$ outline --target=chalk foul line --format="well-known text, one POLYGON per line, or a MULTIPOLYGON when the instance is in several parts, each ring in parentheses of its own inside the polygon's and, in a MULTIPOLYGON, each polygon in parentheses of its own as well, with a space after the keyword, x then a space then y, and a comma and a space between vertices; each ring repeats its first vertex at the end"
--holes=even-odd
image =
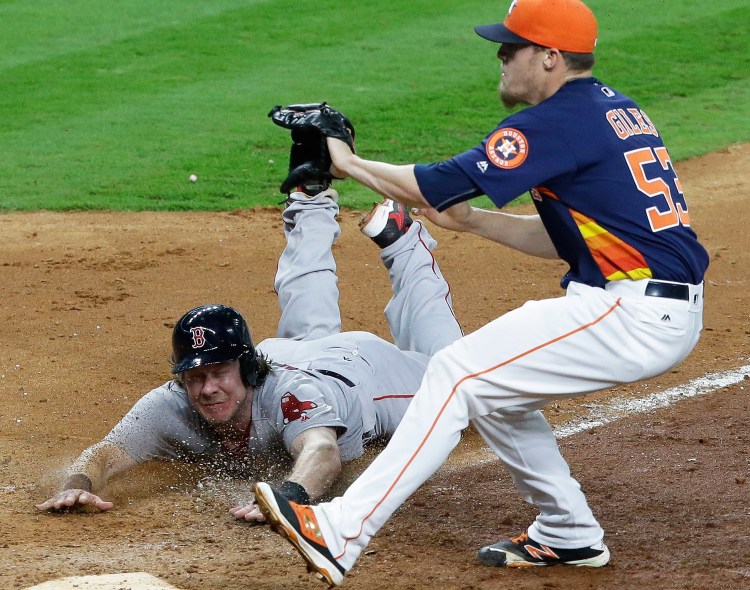
MULTIPOLYGON (((560 439, 611 423, 635 414, 644 413, 668 407, 679 401, 701 395, 708 394, 750 378, 750 364, 738 368, 721 372, 709 373, 688 383, 636 399, 619 397, 611 399, 604 403, 581 404, 581 408, 587 408, 587 413, 572 420, 554 427, 553 432, 556 438, 560 439)), ((462 452, 448 468, 459 469, 497 461, 497 457, 489 447, 484 446, 478 451, 473 449, 468 455, 462 452)))
POLYGON ((595 403, 581 405, 589 409, 587 414, 573 421, 559 425, 552 430, 557 438, 563 438, 613 422, 631 415, 650 412, 654 410, 667 407, 679 401, 700 395, 704 395, 747 379, 750 374, 750 363, 737 369, 707 374, 686 384, 674 387, 664 391, 656 392, 642 398, 635 399, 618 397, 601 404, 595 403))

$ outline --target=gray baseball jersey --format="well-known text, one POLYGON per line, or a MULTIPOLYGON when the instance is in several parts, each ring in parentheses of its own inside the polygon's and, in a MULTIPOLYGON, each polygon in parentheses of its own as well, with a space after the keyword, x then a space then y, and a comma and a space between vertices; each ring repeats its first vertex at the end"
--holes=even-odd
POLYGON ((256 348, 269 359, 273 370, 264 384, 253 391, 252 423, 245 442, 237 451, 225 449, 218 434, 190 405, 185 391, 172 380, 144 395, 104 439, 117 445, 138 461, 175 459, 206 463, 248 476, 267 457, 288 457, 292 441, 308 428, 335 427, 342 461, 349 461, 362 455, 365 443, 392 435, 421 381, 431 354, 460 337, 462 332, 452 312, 449 289, 431 253, 436 243, 418 221, 396 243, 381 250, 381 257, 389 273, 394 294, 385 311, 396 345, 366 331, 341 332, 335 269, 331 247, 341 231, 335 217, 339 210, 335 200, 324 194, 312 199, 292 201, 283 213, 287 245, 280 258, 275 284, 282 313, 277 337, 262 341, 256 348))

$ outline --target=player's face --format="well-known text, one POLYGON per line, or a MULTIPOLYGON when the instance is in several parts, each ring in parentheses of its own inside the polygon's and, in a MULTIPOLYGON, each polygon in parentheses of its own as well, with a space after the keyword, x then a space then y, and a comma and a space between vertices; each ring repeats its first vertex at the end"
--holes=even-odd
POLYGON ((502 61, 502 72, 498 88, 501 101, 506 108, 512 108, 520 104, 536 104, 540 86, 540 70, 543 53, 539 51, 539 46, 502 43, 496 55, 502 61))
POLYGON ((185 371, 183 378, 190 403, 210 424, 225 424, 240 419, 245 414, 250 402, 250 389, 243 384, 238 360, 198 367, 185 371))

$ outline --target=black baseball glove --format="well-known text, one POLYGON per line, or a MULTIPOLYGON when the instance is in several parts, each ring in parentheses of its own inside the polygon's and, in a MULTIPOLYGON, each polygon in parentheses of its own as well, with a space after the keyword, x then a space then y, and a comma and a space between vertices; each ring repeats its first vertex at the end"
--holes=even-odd
POLYGON ((348 119, 341 113, 333 109, 324 102, 305 104, 291 105, 287 107, 276 106, 268 115, 276 125, 291 129, 292 143, 290 154, 289 174, 280 187, 280 192, 286 194, 298 187, 308 194, 313 195, 328 188, 333 177, 330 173, 331 159, 326 142, 327 135, 344 140, 354 152, 354 129, 348 119))
POLYGON ((305 194, 314 195, 328 188, 333 177, 330 172, 331 160, 324 136, 314 129, 292 129, 291 133, 292 141, 289 160, 289 173, 279 189, 282 194, 288 194, 297 187, 301 188, 305 194))
POLYGON ((348 118, 340 112, 329 106, 325 101, 321 103, 296 104, 285 107, 277 106, 272 109, 269 116, 275 124, 288 129, 315 130, 324 137, 332 137, 345 141, 354 153, 354 128, 348 118))

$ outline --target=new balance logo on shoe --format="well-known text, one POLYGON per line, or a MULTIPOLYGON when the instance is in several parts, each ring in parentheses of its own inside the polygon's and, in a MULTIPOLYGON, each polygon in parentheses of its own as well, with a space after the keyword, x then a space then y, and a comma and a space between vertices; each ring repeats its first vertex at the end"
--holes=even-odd
POLYGON ((602 567, 608 563, 610 556, 607 546, 602 542, 591 546, 574 549, 565 549, 551 548, 532 540, 525 533, 515 538, 484 547, 477 553, 478 560, 484 565, 500 567, 528 567, 558 565, 571 565, 581 567, 602 567))
POLYGON ((525 544, 524 548, 531 556, 537 560, 543 560, 544 558, 553 559, 559 559, 559 556, 552 550, 548 547, 540 544, 538 547, 530 544, 525 544))

